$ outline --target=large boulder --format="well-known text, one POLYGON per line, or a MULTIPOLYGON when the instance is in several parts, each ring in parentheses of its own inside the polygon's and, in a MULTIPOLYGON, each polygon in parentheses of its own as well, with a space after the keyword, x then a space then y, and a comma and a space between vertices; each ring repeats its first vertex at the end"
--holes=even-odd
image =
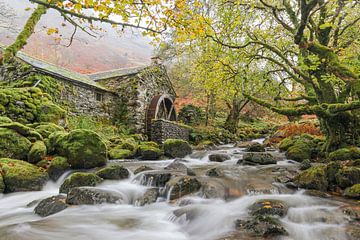
POLYGON ((216 153, 217 154, 213 154, 209 155, 209 161, 216 162, 223 162, 227 160, 230 160, 231 158, 228 154, 216 153))
POLYGON ((72 205, 81 205, 83 204, 90 205, 108 203, 122 203, 123 199, 122 195, 116 192, 112 191, 106 190, 90 187, 75 187, 70 190, 68 194, 66 199, 66 203, 72 205))
POLYGON ((294 181, 299 187, 309 189, 313 189, 322 191, 326 191, 328 187, 328 184, 326 172, 326 165, 320 165, 318 166, 314 166, 302 172, 296 176, 295 175, 294 181))
POLYGON ((353 185, 353 186, 346 188, 343 194, 344 196, 349 198, 360 199, 360 183, 356 184, 353 185))
POLYGON ((0 171, 2 175, 5 186, 5 192, 10 193, 8 192, 31 191, 37 191, 41 190, 43 186, 44 186, 48 179, 48 174, 41 169, 29 163, 24 161, 5 158, 1 158, 0 161, 0 171))
POLYGON ((39 203, 35 208, 34 210, 35 214, 40 215, 38 216, 44 217, 55 214, 67 208, 68 206, 69 205, 65 203, 66 197, 65 195, 56 195, 58 196, 54 196, 44 199, 41 201, 39 203))
POLYGON ((344 167, 336 173, 335 177, 338 184, 341 188, 344 188, 354 186, 352 185, 360 183, 360 168, 358 167, 344 167))
POLYGON ((168 182, 166 184, 166 188, 168 192, 169 190, 169 199, 172 200, 177 199, 189 194, 194 193, 200 190, 201 186, 201 184, 197 179, 193 177, 186 176, 184 177, 177 177, 172 179, 168 182))
POLYGON ((129 172, 127 169, 120 165, 111 165, 97 171, 96 174, 97 175, 102 178, 105 179, 112 180, 116 180, 125 179, 129 177, 129 172))
POLYGON ((67 171, 70 169, 70 165, 65 157, 57 156, 51 161, 49 168, 48 166, 48 173, 51 180, 56 181, 67 171))
POLYGON ((277 161, 273 155, 269 153, 253 152, 249 152, 251 153, 246 153, 243 155, 243 159, 240 159, 237 163, 237 164, 254 165, 259 165, 276 164, 277 161))
POLYGON ((68 193, 72 188, 76 187, 89 186, 93 187, 97 185, 103 181, 103 179, 93 173, 89 173, 77 172, 78 173, 74 173, 67 178, 65 180, 61 186, 60 187, 59 192, 62 193, 68 193))
POLYGON ((32 145, 30 141, 25 137, 20 134, 16 131, 11 129, 5 128, 1 128, 0 126, 0 158, 3 157, 25 160, 30 149, 32 145))
POLYGON ((121 146, 116 146, 118 147, 115 147, 109 151, 109 155, 110 159, 132 159, 134 156, 134 152, 130 150, 126 149, 122 149, 121 146))
POLYGON ((63 135, 60 134, 56 140, 56 151, 62 156, 67 158, 71 168, 78 169, 85 169, 97 167, 105 165, 107 161, 107 149, 105 144, 102 140, 100 136, 96 133, 92 131, 84 129, 80 129, 76 130, 72 130, 69 134, 63 135))
POLYGON ((176 158, 182 158, 192 153, 192 149, 188 142, 183 140, 177 139, 168 139, 164 142, 163 146, 164 150, 164 154, 169 157, 176 158))
POLYGON ((148 142, 140 145, 138 151, 140 156, 142 160, 156 160, 160 158, 163 154, 162 150, 160 149, 159 148, 157 144, 153 142, 148 142))
POLYGON ((28 162, 33 163, 37 163, 43 159, 47 154, 47 148, 44 142, 42 141, 36 141, 31 147, 29 152, 27 156, 28 162))
POLYGON ((334 161, 335 160, 351 160, 360 159, 360 150, 356 147, 350 147, 348 148, 342 148, 330 153, 329 155, 329 159, 334 161))
POLYGON ((286 158, 289 159, 296 161, 301 162, 306 159, 311 159, 311 153, 312 151, 309 145, 305 143, 301 142, 297 142, 292 146, 287 149, 286 154, 286 158))

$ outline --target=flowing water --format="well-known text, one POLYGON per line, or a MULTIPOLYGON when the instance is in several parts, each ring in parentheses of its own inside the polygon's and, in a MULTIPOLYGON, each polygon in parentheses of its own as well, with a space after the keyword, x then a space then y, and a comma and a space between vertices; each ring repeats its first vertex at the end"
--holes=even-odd
MULTIPOLYGON (((235 220, 248 218, 248 207, 259 199, 278 199, 284 201, 289 207, 288 213, 280 220, 290 235, 280 239, 309 240, 318 240, 327 239, 338 240, 349 239, 346 233, 349 219, 342 213, 342 207, 348 203, 340 199, 330 199, 308 196, 302 191, 296 191, 288 189, 282 185, 274 183, 273 177, 298 167, 296 163, 284 160, 273 165, 263 166, 242 166, 236 164, 237 159, 242 158, 242 149, 224 146, 220 150, 199 152, 185 158, 184 163, 193 170, 202 182, 214 187, 216 194, 211 198, 203 192, 185 197, 178 201, 169 202, 166 196, 169 190, 163 189, 164 195, 158 199, 156 203, 138 207, 135 200, 144 194, 151 184, 142 182, 142 173, 132 175, 128 180, 114 181, 106 181, 98 187, 119 192, 124 196, 122 204, 83 205, 70 207, 59 213, 43 218, 32 213, 36 204, 28 204, 34 201, 58 194, 58 188, 68 173, 55 183, 49 182, 43 190, 38 192, 25 192, 0 195, 0 239, 11 240, 46 240, 50 239, 87 240, 110 240, 114 239, 129 240, 207 240, 230 239, 246 239, 239 237, 232 237, 235 227, 235 220), (208 155, 215 152, 222 152, 231 154, 231 159, 222 163, 209 162, 208 155), (224 171, 224 176, 220 179, 205 177, 205 171, 216 166, 224 171)), ((129 162, 120 162, 126 167, 132 171, 141 165, 146 165, 156 169, 162 169, 174 160, 161 160, 163 161, 129 162)))

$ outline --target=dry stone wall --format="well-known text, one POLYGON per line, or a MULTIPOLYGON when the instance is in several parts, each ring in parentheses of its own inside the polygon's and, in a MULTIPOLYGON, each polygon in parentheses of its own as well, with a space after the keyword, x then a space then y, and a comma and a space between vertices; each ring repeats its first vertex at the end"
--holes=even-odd
POLYGON ((179 125, 175 122, 165 121, 167 120, 158 119, 160 120, 153 120, 151 130, 151 140, 159 143, 163 143, 166 139, 182 139, 188 141, 189 139, 189 133, 190 135, 189 129, 179 125))

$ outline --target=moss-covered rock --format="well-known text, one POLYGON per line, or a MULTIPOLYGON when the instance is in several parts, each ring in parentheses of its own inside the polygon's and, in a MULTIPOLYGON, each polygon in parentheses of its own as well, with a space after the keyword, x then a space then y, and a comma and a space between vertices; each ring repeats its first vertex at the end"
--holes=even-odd
POLYGON ((0 127, 1 128, 5 128, 13 130, 17 132, 21 135, 29 139, 30 141, 43 140, 42 136, 37 132, 33 129, 20 123, 16 122, 12 122, 12 123, 1 124, 0 127))
POLYGON ((47 149, 45 143, 42 141, 36 141, 31 147, 27 157, 28 161, 28 162, 33 163, 37 163, 45 157, 47 153, 47 149))
POLYGON ((59 192, 62 193, 68 193, 70 189, 75 187, 90 186, 94 187, 103 181, 103 179, 93 173, 89 173, 77 172, 78 173, 74 173, 66 179, 60 187, 59 192))
POLYGON ((98 134, 92 131, 83 129, 72 130, 69 134, 64 135, 60 135, 54 138, 50 138, 50 142, 54 142, 55 152, 62 156, 67 158, 71 168, 78 169, 85 169, 102 166, 106 164, 107 160, 107 149, 105 144, 102 140, 98 134))
POLYGON ((61 131, 58 131, 51 133, 48 138, 48 141, 46 141, 47 145, 48 153, 53 154, 54 154, 57 152, 61 152, 61 154, 63 150, 61 145, 64 138, 68 135, 66 132, 61 131))
POLYGON ((30 149, 32 144, 31 143, 28 139, 20 134, 14 130, 6 128, 0 128, 0 158, 3 157, 10 158, 21 159, 25 160, 30 149))
MULTIPOLYGON (((326 166, 325 173, 326 171, 326 177, 328 181, 329 185, 329 187, 333 188, 335 188, 337 184, 336 175, 340 170, 342 168, 340 162, 338 161, 333 161, 329 163, 326 166)), ((334 190, 336 189, 332 189, 334 190)))
POLYGON ((51 180, 56 181, 67 171, 70 169, 70 165, 65 157, 56 156, 51 162, 49 167, 48 168, 48 173, 51 180))
POLYGON ((284 139, 280 142, 279 147, 278 145, 280 151, 287 151, 289 147, 290 147, 294 144, 294 140, 291 138, 289 137, 284 139))
POLYGON ((139 150, 138 151, 141 158, 141 159, 146 160, 156 160, 160 158, 163 154, 162 150, 158 148, 157 144, 152 144, 151 141, 149 145, 149 143, 144 143, 139 146, 139 150))
POLYGON ((0 173, 0 193, 3 193, 5 190, 5 186, 2 175, 0 173))
POLYGON ((53 103, 51 97, 47 94, 42 92, 39 88, 29 87, 22 88, 6 88, 0 89, 0 113, 4 116, 6 116, 15 121, 22 123, 43 122, 47 122, 58 123, 64 120, 66 116, 66 112, 61 108, 57 105, 53 103))
POLYGON ((40 190, 44 185, 48 179, 48 174, 41 169, 31 164, 24 161, 11 159, 7 158, 2 158, 0 161, 0 168, 4 183, 5 183, 5 192, 31 191, 36 191, 40 190))
POLYGON ((312 151, 309 145, 305 143, 301 142, 296 142, 295 144, 291 146, 287 149, 286 154, 287 159, 290 159, 296 161, 301 162, 306 159, 310 159, 311 157, 311 153, 312 151))
POLYGON ((215 143, 209 140, 204 140, 202 141, 198 144, 197 145, 195 148, 197 150, 210 150, 215 148, 217 146, 214 144, 215 143))
POLYGON ((247 147, 245 151, 248 152, 265 152, 265 148, 264 145, 263 145, 259 143, 256 142, 252 144, 248 147, 247 147))
POLYGON ((188 142, 184 140, 176 139, 168 139, 164 142, 163 146, 165 155, 169 157, 175 158, 179 157, 180 158, 184 157, 187 155, 192 153, 192 149, 188 142))
POLYGON ((105 179, 112 180, 116 180, 125 179, 129 177, 129 172, 127 169, 120 165, 111 165, 97 171, 96 174, 97 175, 102 178, 105 179))
POLYGON ((353 186, 346 188, 343 195, 346 197, 358 199, 360 199, 360 183, 356 184, 353 185, 353 186))
POLYGON ((299 187, 309 189, 313 189, 322 191, 326 191, 328 186, 328 183, 325 170, 326 170, 326 165, 322 165, 318 166, 314 166, 302 172, 296 176, 295 175, 294 181, 299 187))
POLYGON ((114 148, 109 151, 109 158, 112 159, 130 159, 134 157, 134 152, 130 150, 126 149, 123 149, 119 146, 114 148))
POLYGON ((37 132, 44 138, 49 138, 50 134, 51 134, 55 132, 65 132, 64 128, 60 126, 53 123, 40 123, 42 124, 38 125, 34 128, 36 132, 37 132))
POLYGON ((12 123, 12 120, 9 118, 4 116, 0 116, 0 124, 12 123))
POLYGON ((344 167, 335 174, 337 184, 342 188, 344 188, 351 187, 352 185, 360 183, 360 168, 358 167, 344 167))
POLYGON ((360 157, 360 150, 356 147, 351 147, 347 148, 342 148, 330 153, 329 155, 329 159, 334 161, 335 160, 352 160, 359 159, 360 157))

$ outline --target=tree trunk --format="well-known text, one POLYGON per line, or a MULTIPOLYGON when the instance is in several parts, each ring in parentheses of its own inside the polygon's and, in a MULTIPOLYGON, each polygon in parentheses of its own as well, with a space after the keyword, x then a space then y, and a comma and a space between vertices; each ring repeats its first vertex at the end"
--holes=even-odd
POLYGON ((232 133, 236 133, 238 124, 240 119, 240 113, 241 111, 249 101, 249 100, 244 101, 243 99, 235 98, 234 98, 232 102, 232 104, 229 115, 228 115, 223 127, 232 133))
POLYGON ((37 7, 31 15, 24 26, 23 29, 19 34, 16 39, 11 45, 6 48, 4 54, 3 58, 3 62, 6 63, 10 61, 16 54, 19 51, 27 44, 27 41, 33 33, 37 24, 40 20, 42 15, 46 13, 47 8, 42 5, 38 5, 37 7))

